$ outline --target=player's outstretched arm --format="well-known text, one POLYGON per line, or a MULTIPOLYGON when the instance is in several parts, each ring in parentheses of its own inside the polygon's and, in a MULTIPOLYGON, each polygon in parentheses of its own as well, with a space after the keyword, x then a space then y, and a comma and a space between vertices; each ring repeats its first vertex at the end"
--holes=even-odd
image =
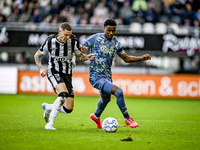
POLYGON ((142 58, 143 60, 141 61, 150 60, 151 60, 151 55, 147 54, 143 55, 142 58))
POLYGON ((93 60, 95 58, 95 54, 88 54, 87 56, 87 60, 93 60))
POLYGON ((151 60, 151 55, 147 54, 146 54, 142 56, 134 57, 136 56, 130 56, 125 53, 124 52, 121 56, 120 54, 120 58, 124 60, 124 62, 133 62, 142 61, 151 60))
POLYGON ((42 67, 41 61, 41 57, 43 56, 40 51, 39 49, 35 54, 34 57, 35 62, 38 68, 39 68, 40 74, 43 78, 44 77, 47 75, 47 71, 42 67))
POLYGON ((93 60, 95 58, 95 54, 90 54, 86 55, 82 53, 78 54, 80 55, 76 55, 76 59, 81 62, 88 60, 93 60))
POLYGON ((82 53, 86 52, 88 49, 89 48, 82 45, 80 45, 80 49, 82 53))

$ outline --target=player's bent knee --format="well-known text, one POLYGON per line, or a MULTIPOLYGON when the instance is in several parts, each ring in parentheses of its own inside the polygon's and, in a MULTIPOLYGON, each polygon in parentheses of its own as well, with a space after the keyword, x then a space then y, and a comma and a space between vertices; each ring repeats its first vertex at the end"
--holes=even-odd
POLYGON ((59 97, 63 97, 67 98, 69 95, 67 92, 62 92, 58 94, 59 97))
POLYGON ((103 102, 107 102, 106 103, 110 102, 111 99, 103 99, 103 102))
POLYGON ((73 110, 72 108, 71 110, 66 108, 66 107, 63 106, 64 111, 67 113, 71 113, 73 110))
POLYGON ((68 110, 67 113, 70 113, 74 110, 72 109, 73 110, 68 110))
POLYGON ((114 95, 117 97, 123 96, 123 90, 120 88, 119 88, 115 91, 114 95))

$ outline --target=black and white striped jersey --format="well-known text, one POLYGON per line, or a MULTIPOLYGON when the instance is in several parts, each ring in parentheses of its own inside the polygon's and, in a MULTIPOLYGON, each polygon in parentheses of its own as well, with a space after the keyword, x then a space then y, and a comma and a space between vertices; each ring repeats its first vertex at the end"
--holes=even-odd
POLYGON ((59 35, 57 35, 49 36, 46 40, 44 44, 40 47, 40 51, 43 55, 47 55, 45 54, 49 53, 48 70, 48 74, 51 74, 52 71, 57 71, 61 73, 68 74, 72 74, 72 59, 74 55, 77 55, 81 53, 79 46, 79 42, 76 37, 73 33, 66 43, 62 43, 58 41, 56 37, 59 35))

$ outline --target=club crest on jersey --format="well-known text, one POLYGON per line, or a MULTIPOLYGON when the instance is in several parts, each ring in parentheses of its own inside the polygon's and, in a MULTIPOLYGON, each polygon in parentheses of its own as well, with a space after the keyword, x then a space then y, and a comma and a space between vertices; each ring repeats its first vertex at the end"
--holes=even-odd
POLYGON ((55 77, 57 81, 60 81, 61 79, 59 74, 54 74, 55 77))

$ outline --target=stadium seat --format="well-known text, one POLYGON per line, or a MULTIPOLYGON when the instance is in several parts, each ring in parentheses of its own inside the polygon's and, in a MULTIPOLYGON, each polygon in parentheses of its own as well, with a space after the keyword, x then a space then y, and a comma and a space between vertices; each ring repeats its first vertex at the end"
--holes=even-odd
POLYGON ((151 34, 155 33, 155 28, 153 23, 147 22, 143 24, 143 33, 151 34))
POLYGON ((167 25, 164 23, 156 23, 155 28, 155 32, 158 34, 165 34, 167 31, 167 25))
POLYGON ((135 22, 134 22, 130 24, 129 31, 132 33, 141 33, 142 31, 142 27, 141 23, 135 22))

